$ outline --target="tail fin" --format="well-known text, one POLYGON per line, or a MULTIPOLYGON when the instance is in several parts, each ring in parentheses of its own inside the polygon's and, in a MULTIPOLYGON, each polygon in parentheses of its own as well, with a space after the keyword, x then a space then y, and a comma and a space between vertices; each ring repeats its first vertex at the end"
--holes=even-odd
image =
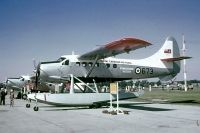
POLYGON ((168 69, 170 71, 171 75, 159 77, 161 80, 165 80, 166 81, 171 79, 177 75, 180 71, 180 56, 181 58, 179 48, 176 40, 172 37, 167 37, 167 39, 166 39, 164 44, 163 45, 160 50, 153 55, 153 58, 156 58, 158 62, 159 59, 161 61, 159 61, 160 63, 159 64, 164 67, 168 69))
POLYGON ((180 56, 180 53, 178 45, 176 41, 173 37, 168 37, 165 41, 164 45, 162 47, 158 52, 157 54, 162 62, 166 67, 166 68, 170 68, 168 69, 170 70, 172 74, 167 76, 161 77, 159 78, 162 80, 169 80, 176 76, 180 71, 180 61, 184 59, 188 59, 192 57, 182 56, 180 56))
POLYGON ((177 43, 175 39, 172 37, 168 37, 165 42, 163 46, 161 49, 161 50, 164 50, 164 54, 162 59, 161 57, 161 61, 170 62, 181 61, 179 60, 188 59, 192 57, 184 56, 180 56, 179 48, 177 43), (164 46, 164 49, 162 49, 163 48, 164 46))
POLYGON ((155 73, 154 76, 156 77, 160 76, 158 77, 162 80, 169 80, 175 77, 180 71, 180 60, 187 59, 191 57, 180 56, 180 53, 178 45, 176 41, 173 37, 167 37, 167 38, 164 43, 162 47, 155 53, 151 56, 144 59, 138 60, 134 60, 135 64, 137 64, 143 66, 153 67, 157 68, 158 73, 155 73))
POLYGON ((173 37, 168 37, 165 41, 165 42, 162 47, 158 52, 158 53, 160 57, 161 61, 169 61, 166 59, 172 59, 180 57, 180 53, 178 45, 176 41, 173 37))

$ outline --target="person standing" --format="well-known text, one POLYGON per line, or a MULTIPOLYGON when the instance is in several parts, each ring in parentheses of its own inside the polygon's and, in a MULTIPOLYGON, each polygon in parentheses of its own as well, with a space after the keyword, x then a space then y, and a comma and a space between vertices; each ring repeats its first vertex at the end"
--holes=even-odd
POLYGON ((5 105, 5 101, 6 91, 5 93, 4 88, 2 88, 1 91, 1 105, 3 102, 3 105, 5 105))
POLYGON ((14 104, 14 92, 11 88, 10 93, 10 108, 12 106, 13 108, 14 104))

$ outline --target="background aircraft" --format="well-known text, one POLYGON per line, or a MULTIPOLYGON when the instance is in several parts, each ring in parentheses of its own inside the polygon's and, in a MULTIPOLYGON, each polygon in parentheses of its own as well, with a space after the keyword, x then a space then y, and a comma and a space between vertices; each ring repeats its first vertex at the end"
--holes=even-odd
POLYGON ((3 84, 5 85, 7 89, 12 89, 19 92, 23 94, 23 98, 25 99, 27 98, 27 94, 31 92, 55 92, 55 84, 49 83, 43 83, 45 82, 38 83, 37 87, 36 88, 34 76, 24 75, 23 75, 17 78, 7 78, 6 82, 3 84))
POLYGON ((22 88, 23 90, 23 88, 27 83, 31 82, 31 77, 30 76, 26 76, 24 75, 17 78, 7 78, 6 83, 6 88, 11 89, 18 91, 21 91, 22 88))

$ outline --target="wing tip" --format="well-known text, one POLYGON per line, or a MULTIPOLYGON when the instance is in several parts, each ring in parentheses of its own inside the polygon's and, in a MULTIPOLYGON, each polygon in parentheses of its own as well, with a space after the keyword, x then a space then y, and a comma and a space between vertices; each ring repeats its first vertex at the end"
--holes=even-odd
POLYGON ((114 41, 105 45, 106 48, 111 48, 121 44, 134 45, 140 45, 144 47, 151 45, 153 45, 147 41, 145 41, 141 39, 129 37, 126 37, 119 40, 115 41, 114 41))

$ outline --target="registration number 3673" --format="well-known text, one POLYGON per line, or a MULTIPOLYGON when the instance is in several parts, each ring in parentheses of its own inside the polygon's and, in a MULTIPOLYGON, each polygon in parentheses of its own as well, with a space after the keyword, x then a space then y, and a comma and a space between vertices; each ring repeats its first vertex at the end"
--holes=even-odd
POLYGON ((153 68, 144 68, 138 67, 136 68, 135 69, 135 73, 138 74, 153 74, 153 68))

